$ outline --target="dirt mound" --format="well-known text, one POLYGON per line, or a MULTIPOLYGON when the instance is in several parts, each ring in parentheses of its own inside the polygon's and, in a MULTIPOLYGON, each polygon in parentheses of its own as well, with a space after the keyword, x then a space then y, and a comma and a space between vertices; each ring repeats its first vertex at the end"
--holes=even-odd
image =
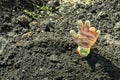
POLYGON ((119 80, 120 78, 120 43, 119 45, 120 39, 120 0, 100 0, 92 4, 87 5, 81 4, 66 4, 62 3, 57 0, 52 1, 52 0, 26 0, 28 1, 20 0, 15 0, 11 3, 10 1, 4 0, 0 1, 1 6, 0 25, 0 80, 119 80), (84 20, 90 20, 92 25, 96 27, 97 29, 101 30, 101 36, 93 47, 90 55, 86 58, 82 58, 77 54, 75 50, 77 46, 73 41, 69 33, 70 30, 73 29, 77 31, 76 26, 76 21, 80 19, 84 20))

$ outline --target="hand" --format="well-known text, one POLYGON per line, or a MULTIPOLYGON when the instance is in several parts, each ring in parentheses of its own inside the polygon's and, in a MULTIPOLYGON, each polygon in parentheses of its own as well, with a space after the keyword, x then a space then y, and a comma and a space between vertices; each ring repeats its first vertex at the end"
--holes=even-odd
POLYGON ((85 26, 81 20, 77 22, 78 26, 78 33, 77 33, 73 30, 70 31, 70 33, 73 38, 74 42, 78 44, 78 48, 81 47, 87 49, 85 48, 89 48, 90 49, 95 43, 100 34, 100 30, 98 30, 96 31, 95 27, 91 27, 90 25, 90 21, 86 20, 85 22, 85 26))

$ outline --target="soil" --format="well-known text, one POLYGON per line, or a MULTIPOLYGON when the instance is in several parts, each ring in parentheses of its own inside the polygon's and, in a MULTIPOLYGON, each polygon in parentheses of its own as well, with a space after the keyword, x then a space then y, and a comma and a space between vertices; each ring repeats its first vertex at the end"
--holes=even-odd
POLYGON ((92 4, 74 3, 76 4, 66 3, 60 2, 60 0, 7 0, 0 0, 0 80, 120 80, 120 0, 97 0, 92 4), (92 46, 91 53, 85 58, 81 58, 76 52, 77 44, 75 44, 71 37, 69 33, 70 30, 73 29, 77 31, 76 25, 76 21, 80 20, 80 19, 84 21, 89 20, 91 21, 91 25, 96 27, 97 29, 101 30, 101 34, 99 38, 93 47, 92 46), (25 13, 24 10, 28 10, 28 13, 35 13, 31 15, 25 13), (49 8, 45 8, 41 9, 42 5, 48 6, 49 8), (40 9, 36 8, 38 5, 40 9))

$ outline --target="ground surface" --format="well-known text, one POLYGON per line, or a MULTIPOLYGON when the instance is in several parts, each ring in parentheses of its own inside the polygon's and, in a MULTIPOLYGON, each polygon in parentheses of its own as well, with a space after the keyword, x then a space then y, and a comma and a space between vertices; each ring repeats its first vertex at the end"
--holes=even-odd
POLYGON ((69 3, 65 4, 56 0, 43 1, 37 0, 7 0, 0 0, 0 80, 120 80, 120 0, 100 0, 91 4, 87 5, 81 4, 73 4, 69 3), (84 20, 90 20, 92 25, 96 27, 97 29, 101 30, 101 36, 93 47, 90 54, 87 58, 83 58, 79 57, 75 50, 77 46, 73 41, 68 32, 72 29, 76 30, 76 21, 80 19, 84 20), (31 15, 23 11, 26 10, 33 12, 35 13, 31 15), (41 9, 41 5, 47 5, 50 9, 45 8, 41 9), (40 9, 36 8, 36 5, 39 5, 40 9))

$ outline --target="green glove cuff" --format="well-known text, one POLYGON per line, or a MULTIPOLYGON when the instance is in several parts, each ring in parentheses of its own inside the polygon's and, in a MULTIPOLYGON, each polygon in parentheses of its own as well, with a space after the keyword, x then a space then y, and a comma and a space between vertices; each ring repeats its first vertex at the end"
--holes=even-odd
POLYGON ((87 57, 90 52, 90 48, 84 48, 80 46, 78 46, 78 50, 80 50, 82 56, 87 57))

